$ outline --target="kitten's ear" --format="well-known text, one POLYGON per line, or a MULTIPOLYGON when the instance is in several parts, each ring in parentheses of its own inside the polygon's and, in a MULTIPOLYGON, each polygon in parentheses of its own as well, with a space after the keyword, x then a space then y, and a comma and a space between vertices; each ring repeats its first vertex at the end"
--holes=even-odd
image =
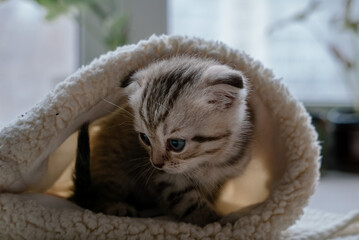
POLYGON ((235 70, 223 65, 216 65, 207 69, 204 73, 204 77, 207 81, 209 85, 225 84, 239 89, 243 89, 245 86, 245 78, 241 71, 235 70))
POLYGON ((213 66, 206 70, 203 76, 208 85, 206 97, 206 103, 218 109, 228 109, 235 105, 235 103, 239 102, 243 99, 245 99, 247 94, 246 85, 246 79, 241 71, 234 70, 226 66, 220 65, 216 65, 218 66, 213 66))
POLYGON ((142 79, 139 79, 136 74, 136 71, 132 71, 127 77, 121 81, 120 87, 124 89, 124 90, 127 95, 131 95, 135 93, 142 85, 142 79))
POLYGON ((122 79, 120 86, 122 88, 126 88, 128 86, 134 81, 133 78, 132 78, 135 72, 136 71, 133 71, 129 73, 125 79, 122 79))

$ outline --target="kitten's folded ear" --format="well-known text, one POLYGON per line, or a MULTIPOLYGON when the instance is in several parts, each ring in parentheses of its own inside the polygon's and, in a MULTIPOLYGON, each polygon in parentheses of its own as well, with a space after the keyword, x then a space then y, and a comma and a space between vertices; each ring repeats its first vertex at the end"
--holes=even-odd
POLYGON ((246 98, 247 93, 246 84, 246 79, 242 73, 242 72, 232 69, 227 66, 221 65, 217 65, 209 68, 203 73, 202 77, 208 86, 206 90, 206 103, 220 110, 228 109, 235 105, 235 103, 239 103, 246 98))
POLYGON ((134 81, 132 77, 134 75, 135 71, 133 71, 129 73, 125 79, 122 79, 120 86, 122 88, 126 88, 128 86, 134 81))
POLYGON ((224 84, 240 89, 243 89, 245 86, 245 78, 243 75, 241 71, 236 70, 232 69, 227 66, 223 65, 217 65, 209 67, 205 72, 204 71, 203 77, 207 82, 209 85, 224 84))
POLYGON ((136 71, 132 71, 134 72, 129 73, 127 77, 126 78, 121 80, 120 85, 120 87, 124 89, 124 90, 127 95, 131 95, 138 90, 141 85, 141 79, 138 79, 136 76, 136 71))

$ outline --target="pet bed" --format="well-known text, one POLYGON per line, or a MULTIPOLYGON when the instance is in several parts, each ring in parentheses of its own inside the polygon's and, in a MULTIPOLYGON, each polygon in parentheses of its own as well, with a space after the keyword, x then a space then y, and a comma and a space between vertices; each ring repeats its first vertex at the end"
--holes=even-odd
POLYGON ((359 239, 358 214, 343 216, 329 215, 312 211, 306 212, 302 220, 293 225, 300 217, 317 184, 320 153, 316 134, 310 122, 310 118, 303 105, 292 97, 285 86, 267 69, 244 53, 231 49, 225 45, 217 42, 208 42, 200 39, 176 36, 154 36, 137 44, 121 47, 100 57, 87 66, 82 67, 63 81, 38 104, 28 112, 0 130, 0 239, 7 239, 322 239, 355 236, 359 239), (202 228, 194 225, 162 219, 148 219, 110 216, 82 209, 60 197, 60 191, 48 190, 62 173, 74 157, 74 151, 61 151, 66 146, 73 150, 76 143, 69 138, 85 121, 93 121, 109 113, 127 99, 119 85, 132 72, 156 60, 177 55, 188 55, 206 58, 212 58, 242 71, 248 78, 252 88, 249 102, 253 109, 256 119, 254 147, 251 161, 243 175, 227 184, 216 207, 234 223, 222 226, 218 223, 212 223, 202 228), (323 221, 323 217, 332 220, 323 221))

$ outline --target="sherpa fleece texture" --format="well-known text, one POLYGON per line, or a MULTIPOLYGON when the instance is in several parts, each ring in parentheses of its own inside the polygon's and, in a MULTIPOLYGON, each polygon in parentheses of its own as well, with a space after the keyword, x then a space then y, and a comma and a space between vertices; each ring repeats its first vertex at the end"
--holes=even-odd
MULTIPOLYGON (((318 178, 319 158, 319 147, 317 143, 317 136, 310 122, 310 118, 302 105, 291 96, 287 89, 271 72, 242 52, 234 50, 221 43, 204 41, 200 39, 175 36, 154 36, 135 45, 121 47, 94 60, 90 65, 83 67, 63 81, 38 104, 22 117, 0 130, 0 239, 7 239, 281 239, 308 239, 293 227, 287 231, 303 213, 303 209, 314 190, 318 178), (265 201, 244 214, 240 212, 231 213, 232 218, 236 219, 235 223, 224 226, 214 223, 202 228, 189 224, 152 219, 140 219, 97 214, 77 207, 62 199, 42 194, 23 194, 27 189, 40 184, 42 178, 46 172, 50 154, 84 122, 94 120, 107 114, 114 106, 109 107, 108 101, 121 105, 127 97, 119 86, 128 74, 160 58, 183 54, 206 58, 213 58, 244 72, 252 86, 251 95, 251 104, 255 111, 256 117, 260 123, 256 128, 256 142, 267 142, 267 149, 272 150, 271 157, 273 164, 268 166, 275 173, 269 194, 265 201), (261 137, 262 132, 266 132, 265 128, 270 129, 268 138, 261 137)), ((310 239, 322 239, 317 237, 314 231, 310 239)), ((261 155, 266 158, 266 154, 261 155)))

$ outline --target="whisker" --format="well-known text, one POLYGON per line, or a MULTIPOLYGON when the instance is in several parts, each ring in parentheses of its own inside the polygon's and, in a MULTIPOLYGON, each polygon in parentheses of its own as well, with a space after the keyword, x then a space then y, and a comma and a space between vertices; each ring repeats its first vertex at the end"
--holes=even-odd
POLYGON ((135 171, 141 171, 149 169, 151 169, 151 167, 147 162, 143 162, 141 165, 137 165, 132 167, 132 170, 135 171))
POLYGON ((138 182, 139 180, 139 178, 140 180, 145 173, 146 175, 147 169, 143 170, 145 171, 137 171, 137 172, 133 179, 135 181, 133 182, 138 182))
POLYGON ((140 157, 138 158, 137 158, 126 160, 130 162, 135 161, 148 159, 150 157, 140 157))
POLYGON ((149 176, 148 177, 146 182, 145 185, 146 187, 148 185, 149 181, 153 175, 156 171, 153 167, 152 170, 149 176))
POLYGON ((121 109, 123 108, 118 105, 104 98, 102 98, 104 101, 112 105, 117 107, 117 108, 121 109))
POLYGON ((147 174, 153 170, 153 168, 146 168, 142 171, 138 171, 138 173, 136 175, 134 179, 135 182, 139 181, 140 179, 146 177, 147 174))
POLYGON ((108 100, 104 98, 102 98, 104 101, 118 108, 119 109, 123 110, 124 111, 128 114, 134 118, 135 117, 132 113, 128 111, 124 108, 108 100))
POLYGON ((145 156, 147 157, 143 157, 135 158, 127 160, 127 162, 135 162, 133 163, 137 165, 133 165, 132 167, 138 167, 136 168, 146 166, 151 166, 151 164, 149 158, 150 157, 145 156), (138 164, 135 163, 138 162, 138 164))

